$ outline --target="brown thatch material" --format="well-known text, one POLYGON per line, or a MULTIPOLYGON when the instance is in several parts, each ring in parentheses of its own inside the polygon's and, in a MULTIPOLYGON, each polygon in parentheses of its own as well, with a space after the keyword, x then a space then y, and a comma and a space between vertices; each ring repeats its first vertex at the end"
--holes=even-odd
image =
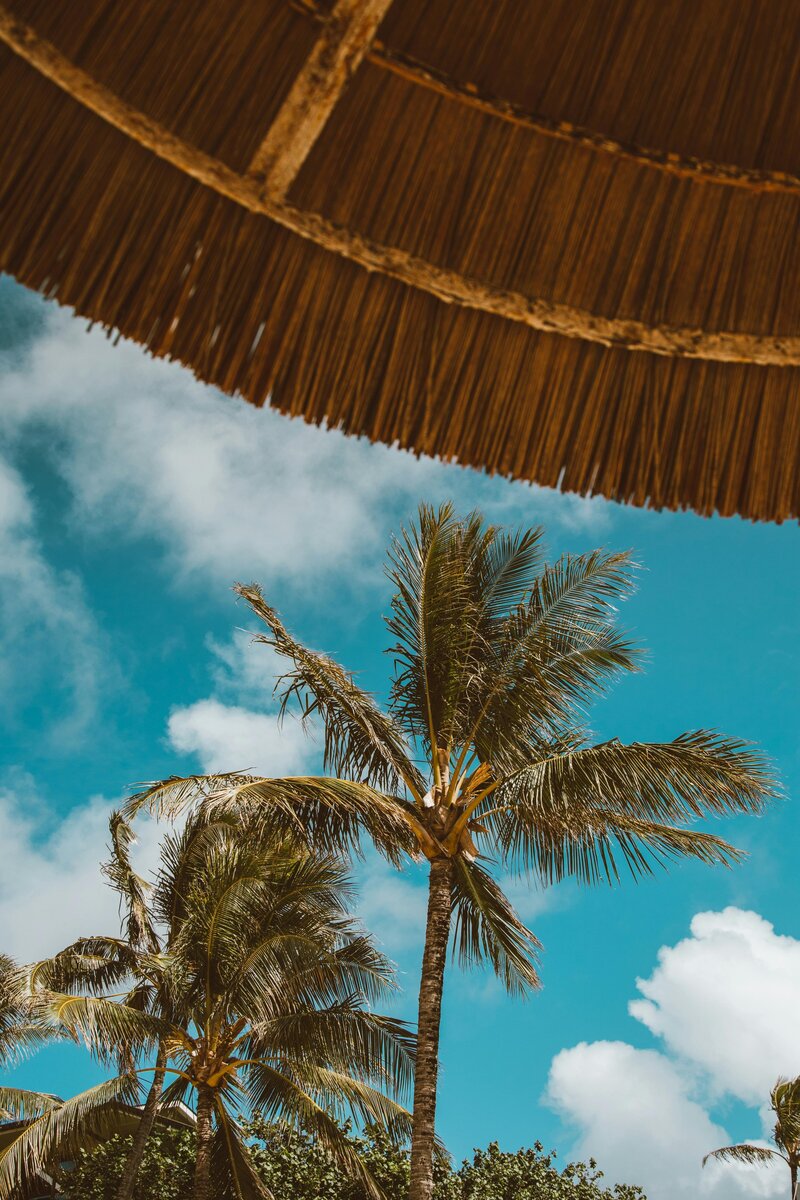
POLYGON ((240 0, 234 5, 212 0, 79 0, 15 0, 0 11, 0 267, 162 354, 178 357, 211 384, 313 420, 538 482, 650 505, 779 520, 800 515, 800 124, 800 5, 794 0, 449 0, 240 0))

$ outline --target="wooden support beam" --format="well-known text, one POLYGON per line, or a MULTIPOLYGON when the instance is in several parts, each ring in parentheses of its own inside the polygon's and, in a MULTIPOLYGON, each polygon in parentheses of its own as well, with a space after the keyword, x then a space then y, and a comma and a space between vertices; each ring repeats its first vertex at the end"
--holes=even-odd
POLYGON ((442 301, 526 325, 533 330, 661 356, 766 366, 800 367, 800 336, 759 334, 651 324, 623 317, 608 317, 543 298, 510 291, 423 260, 399 248, 378 243, 316 214, 264 195, 257 178, 242 175, 183 140, 145 114, 138 111, 76 65, 29 26, 15 18, 0 3, 0 42, 74 99, 147 150, 217 194, 271 220, 296 235, 363 267, 433 296, 442 301))
POLYGON ((249 164, 248 175, 262 182, 263 194, 276 201, 284 198, 328 120, 350 79, 369 50, 379 26, 393 0, 338 0, 321 26, 320 35, 268 132, 249 164))

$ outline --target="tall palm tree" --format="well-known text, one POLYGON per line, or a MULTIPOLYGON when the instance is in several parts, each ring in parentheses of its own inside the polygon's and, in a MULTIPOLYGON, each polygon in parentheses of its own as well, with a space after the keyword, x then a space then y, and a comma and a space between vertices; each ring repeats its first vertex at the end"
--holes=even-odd
POLYGON ((768 1163, 777 1159, 786 1163, 789 1168, 791 1184, 790 1200, 797 1200, 800 1195, 798 1176, 800 1169, 800 1077, 793 1080, 779 1079, 770 1094, 770 1105, 775 1115, 776 1120, 773 1132, 773 1139, 776 1149, 746 1144, 733 1145, 715 1150, 704 1157, 703 1166, 711 1159, 748 1163, 768 1163))
MULTIPOLYGON (((193 1094, 196 1102, 196 1145, 195 1200, 251 1200, 268 1195, 255 1172, 239 1128, 238 1114, 252 1107, 314 1131, 322 1143, 377 1195, 377 1190, 341 1131, 338 1120, 352 1111, 401 1135, 408 1129, 408 1114, 390 1097, 411 1085, 414 1042, 403 1023, 373 1013, 368 1007, 392 985, 392 968, 345 911, 351 889, 341 863, 243 834, 241 827, 200 817, 166 840, 150 907, 157 925, 167 930, 167 946, 158 956, 163 976, 158 991, 170 999, 163 1011, 119 997, 54 991, 50 984, 66 974, 66 962, 40 967, 34 998, 43 1017, 105 1058, 116 1057, 129 1065, 125 1073, 110 1082, 91 1112, 106 1116, 109 1098, 130 1098, 135 1082, 148 1071, 135 1065, 137 1057, 161 1045, 170 1082, 161 1098, 166 1106, 193 1094)), ((66 1129, 43 1120, 32 1122, 0 1159, 0 1199, 10 1198, 36 1165, 49 1161, 78 1127, 66 1129)), ((90 1128, 88 1110, 81 1113, 82 1129, 90 1128)))
POLYGON ((236 589, 267 628, 257 639, 273 648, 288 664, 279 683, 282 711, 297 701, 304 717, 320 719, 324 730, 324 768, 337 777, 276 779, 244 775, 174 778, 150 786, 130 801, 130 813, 145 809, 171 816, 196 803, 216 812, 238 809, 253 823, 275 829, 303 829, 311 843, 335 851, 357 847, 363 833, 394 863, 409 855, 429 862, 429 895, 420 985, 411 1164, 411 1200, 427 1200, 431 1196, 440 1014, 448 939, 462 963, 488 962, 512 993, 536 988, 536 939, 523 925, 487 867, 492 858, 505 869, 523 869, 544 886, 570 875, 582 882, 617 879, 621 863, 636 877, 684 856, 728 865, 739 856, 725 841, 687 826, 706 815, 759 812, 774 788, 762 757, 741 742, 706 731, 686 733, 667 743, 589 743, 583 726, 586 704, 617 676, 637 666, 637 651, 617 627, 617 602, 631 590, 633 567, 626 553, 567 554, 551 566, 542 565, 540 529, 509 533, 485 524, 479 513, 459 519, 447 504, 436 511, 423 505, 416 523, 393 543, 388 570, 394 591, 388 623, 395 663, 387 712, 333 659, 305 647, 291 635, 255 585, 236 589))

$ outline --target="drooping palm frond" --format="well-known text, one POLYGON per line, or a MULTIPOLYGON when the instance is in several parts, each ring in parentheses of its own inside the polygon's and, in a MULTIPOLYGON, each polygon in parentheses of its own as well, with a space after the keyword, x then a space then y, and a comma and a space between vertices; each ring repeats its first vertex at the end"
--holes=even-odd
POLYGON ((110 816, 109 826, 112 844, 111 858, 103 866, 103 871, 113 888, 119 895, 127 943, 134 950, 142 949, 150 953, 157 953, 160 948, 158 936, 153 926, 147 902, 148 885, 133 869, 130 857, 130 847, 135 841, 134 831, 121 812, 115 812, 110 816))
POLYGON ((776 1159, 786 1161, 785 1156, 776 1150, 749 1144, 740 1144, 716 1149, 703 1157, 703 1167, 710 1160, 730 1161, 751 1164, 767 1163, 776 1159))
POLYGON ((252 1105, 270 1119, 310 1133, 348 1175, 360 1182, 370 1196, 378 1200, 384 1200, 382 1192, 344 1133, 337 1117, 343 1118, 354 1111, 366 1122, 382 1126, 397 1140, 405 1139, 410 1131, 410 1115, 381 1093, 365 1084, 326 1069, 304 1069, 300 1074, 284 1072, 263 1062, 248 1069, 247 1093, 252 1105))
POLYGON ((400 1095, 407 1092, 412 1081, 415 1053, 415 1038, 404 1021, 364 1011, 354 998, 320 1009, 311 1008, 277 1013, 268 1021, 254 1026, 247 1052, 289 1060, 294 1064, 323 1064, 354 1079, 378 1081, 400 1095))
POLYGON ((127 800, 121 811, 125 820, 131 820, 144 811, 157 819, 175 820, 189 810, 203 803, 209 796, 218 794, 236 783, 249 777, 240 773, 232 772, 224 774, 175 776, 137 786, 138 790, 127 800))
POLYGON ((103 992, 124 982, 137 967, 137 956, 124 939, 95 935, 90 937, 80 938, 51 957, 29 965, 26 969, 28 988, 32 991, 42 990, 54 992, 73 993, 82 991, 103 992))
POLYGON ((16 1136, 0 1153, 0 1200, 12 1200, 23 1192, 29 1180, 46 1171, 60 1160, 74 1157, 86 1141, 87 1136, 98 1138, 110 1136, 118 1127, 117 1102, 134 1103, 138 1101, 139 1085, 135 1075, 125 1075, 99 1084, 65 1101, 42 1095, 9 1088, 0 1088, 0 1107, 26 1123, 16 1136))
POLYGON ((211 1176, 212 1180, 212 1193, 216 1200, 274 1200, 273 1194, 261 1179, 253 1163, 249 1149, 235 1121, 221 1102, 215 1106, 216 1126, 212 1148, 211 1176))
POLYGON ((379 707, 370 695, 357 686, 352 675, 328 656, 309 650, 290 635, 274 610, 266 603, 258 585, 238 585, 234 588, 271 632, 255 636, 255 640, 268 645, 291 664, 278 681, 282 715, 294 698, 298 701, 304 719, 318 714, 323 723, 324 743, 324 767, 337 775, 365 781, 381 791, 395 791, 405 785, 418 799, 425 793, 426 786, 417 768, 410 759, 402 733, 392 718, 379 707))
POLYGON ((278 840, 287 837, 318 849, 323 853, 359 853, 365 833, 391 862, 401 862, 405 853, 415 853, 418 845, 413 809, 365 783, 329 777, 301 777, 268 778, 237 774, 227 776, 172 778, 156 784, 129 800, 127 809, 131 814, 143 810, 173 819, 190 809, 203 808, 209 817, 219 821, 238 813, 262 833, 278 840))
POLYGON ((536 965, 540 943, 517 916, 501 888, 483 868, 460 856, 454 860, 453 907, 454 913, 453 949, 462 967, 488 963, 510 993, 525 993, 540 986, 536 965))

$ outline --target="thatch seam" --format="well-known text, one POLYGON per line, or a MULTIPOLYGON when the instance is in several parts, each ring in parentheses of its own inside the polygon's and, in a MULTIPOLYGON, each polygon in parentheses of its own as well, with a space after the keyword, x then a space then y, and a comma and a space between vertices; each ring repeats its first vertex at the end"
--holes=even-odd
POLYGON ((254 213, 261 214, 291 232, 370 271, 377 272, 448 303, 502 317, 535 330, 656 355, 708 361, 783 366, 800 366, 800 336, 779 337, 736 332, 712 332, 694 328, 657 326, 623 318, 611 318, 493 286, 423 260, 399 248, 376 243, 317 214, 263 196, 257 179, 244 177, 179 137, 131 106, 70 61, 54 47, 0 6, 0 40, 40 73, 94 113, 178 170, 254 213))
MULTIPOLYGON (((573 144, 659 171, 667 175, 704 184, 733 187, 759 193, 800 194, 800 176, 784 171, 743 167, 737 164, 713 161, 618 140, 584 126, 529 111, 519 104, 497 96, 471 82, 462 82, 409 54, 391 47, 376 39, 365 54, 367 61, 416 85, 488 115, 552 139, 573 144)), ((289 0, 290 6, 306 17, 318 22, 326 21, 328 15, 312 0, 289 0)))
POLYGON ((263 180, 263 193, 275 200, 283 200, 352 76, 363 59, 392 0, 338 0, 332 12, 325 18, 316 41, 264 139, 251 160, 247 173, 263 180))

